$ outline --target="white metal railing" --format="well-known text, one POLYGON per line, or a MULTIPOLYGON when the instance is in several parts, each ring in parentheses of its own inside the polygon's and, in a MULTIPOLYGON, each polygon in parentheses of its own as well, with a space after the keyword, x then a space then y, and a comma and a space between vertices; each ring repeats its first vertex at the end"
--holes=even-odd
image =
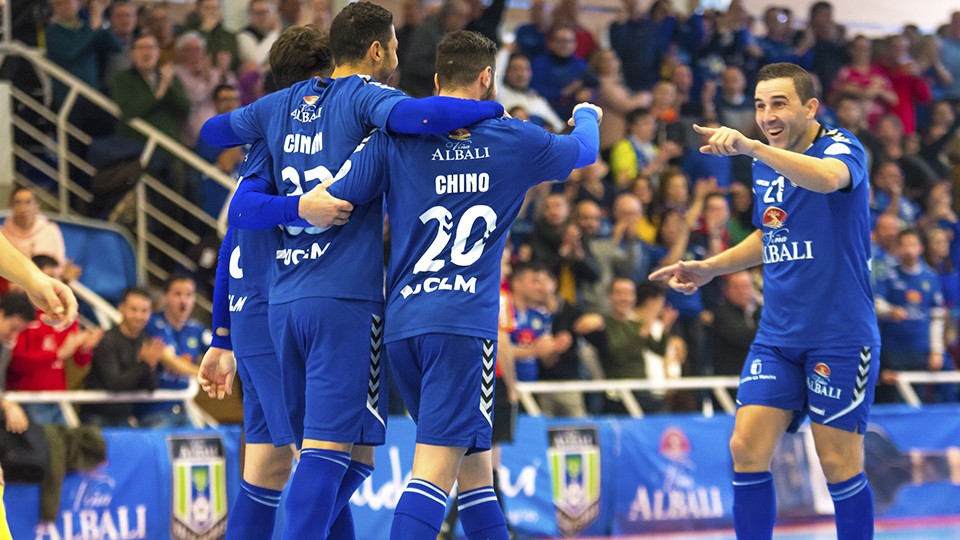
POLYGON ((73 406, 77 404, 92 403, 145 403, 175 401, 183 404, 184 410, 195 427, 211 426, 215 427, 219 424, 207 413, 197 406, 193 400, 199 389, 197 381, 191 378, 188 388, 181 390, 159 390, 151 391, 114 392, 99 390, 60 391, 20 391, 6 392, 3 397, 20 404, 35 403, 54 403, 59 405, 68 426, 77 427, 80 423, 79 418, 73 406))
MULTIPOLYGON (((633 392, 638 391, 705 390, 711 391, 723 411, 730 414, 735 413, 736 405, 729 392, 730 388, 736 388, 739 384, 739 377, 733 376, 721 377, 688 377, 655 381, 646 379, 522 382, 516 383, 521 403, 529 415, 540 416, 542 412, 534 396, 541 394, 576 393, 609 393, 619 398, 630 416, 640 418, 644 413, 633 392)), ((947 372, 898 372, 896 386, 906 403, 919 408, 922 404, 913 386, 917 384, 960 384, 960 370, 947 372)), ((703 413, 708 416, 712 415, 712 403, 705 399, 703 413)))
MULTIPOLYGON (((79 156, 70 152, 68 136, 86 144, 93 142, 91 137, 69 122, 69 117, 78 99, 82 98, 131 127, 146 140, 138 158, 145 172, 134 191, 135 245, 139 275, 148 275, 160 280, 168 278, 168 271, 153 262, 151 255, 159 253, 190 271, 198 270, 197 264, 176 247, 177 243, 196 244, 204 235, 215 232, 222 236, 224 229, 218 225, 217 218, 212 217, 147 171, 147 167, 158 150, 163 150, 192 170, 215 181, 228 190, 234 188, 235 180, 175 140, 139 118, 124 120, 116 103, 46 58, 41 51, 16 42, 2 41, 0 45, 0 64, 7 56, 25 59, 36 70, 49 98, 50 80, 60 81, 68 90, 64 101, 57 113, 21 89, 14 88, 11 93, 13 101, 56 126, 55 136, 51 137, 22 118, 12 118, 14 129, 44 149, 57 163, 53 166, 23 147, 14 146, 13 155, 41 174, 55 180, 58 187, 56 194, 46 196, 44 201, 54 206, 63 216, 71 213, 70 200, 74 197, 89 203, 93 200, 92 194, 70 178, 71 167, 90 174, 97 170, 79 156), (194 220, 202 230, 193 231, 178 220, 164 213, 155 202, 162 199, 194 220)), ((198 296, 197 305, 210 312, 212 306, 208 299, 198 296)), ((29 186, 34 183, 18 172, 15 180, 29 186)), ((37 190, 39 197, 44 197, 42 190, 37 190)))

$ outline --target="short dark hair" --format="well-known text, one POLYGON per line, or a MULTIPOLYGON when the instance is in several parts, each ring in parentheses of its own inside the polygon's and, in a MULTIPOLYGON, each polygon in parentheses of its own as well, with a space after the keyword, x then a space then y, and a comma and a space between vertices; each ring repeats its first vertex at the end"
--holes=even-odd
POLYGON ((547 271, 544 265, 536 262, 522 262, 513 265, 510 276, 511 281, 518 279, 524 274, 529 273, 545 272, 547 271))
POLYGON ((436 70, 440 87, 444 88, 448 87, 461 88, 471 85, 482 71, 488 67, 495 68, 497 51, 496 44, 488 38, 477 32, 461 30, 446 34, 437 46, 436 63, 436 70))
POLYGON ((639 118, 652 115, 651 109, 643 107, 639 107, 634 109, 627 113, 625 119, 628 126, 633 125, 639 118))
POLYGON ((654 281, 643 281, 637 287, 637 305, 639 306, 652 299, 664 297, 666 296, 666 287, 663 283, 654 281))
POLYGON ((796 91, 802 103, 807 103, 810 99, 817 98, 813 79, 811 74, 796 64, 783 62, 779 63, 768 64, 762 67, 759 72, 757 78, 758 83, 763 81, 782 78, 789 78, 793 80, 796 91))
POLYGON ((29 322, 36 320, 36 310, 25 293, 19 292, 8 292, 0 296, 0 308, 5 318, 17 316, 29 322))
POLYGON ((921 230, 911 227, 909 227, 902 230, 898 233, 898 240, 901 241, 904 237, 909 236, 913 236, 919 239, 923 244, 925 240, 925 237, 921 230))
POLYGON ((819 1, 811 5, 810 10, 810 17, 811 19, 822 11, 827 10, 831 10, 833 7, 831 3, 826 1, 819 1))
POLYGON ((283 31, 271 47, 269 55, 270 70, 274 83, 278 89, 287 88, 298 82, 317 76, 329 75, 333 67, 333 54, 330 47, 330 37, 328 33, 313 25, 293 26, 283 31))
POLYGON ((36 196, 33 191, 33 190, 28 187, 21 185, 17 185, 10 193, 8 203, 12 203, 16 195, 20 193, 25 191, 30 193, 36 201, 36 196))
POLYGON ((59 266, 59 262, 51 256, 39 254, 40 255, 34 255, 31 259, 34 264, 40 269, 42 270, 51 266, 55 267, 59 266))
POLYGON ((134 296, 139 296, 144 298, 152 302, 152 297, 151 293, 147 290, 141 287, 127 287, 122 293, 120 300, 120 304, 123 304, 129 297, 134 296))
POLYGON ((194 284, 196 288, 196 280, 192 276, 182 273, 174 273, 169 276, 163 283, 162 289, 164 293, 168 292, 174 283, 182 281, 188 281, 194 284))
POLYGON ((231 84, 221 83, 216 86, 212 93, 212 97, 215 102, 217 100, 221 92, 228 91, 239 91, 237 87, 231 84))
POLYGON ((332 22, 330 33, 330 46, 337 65, 356 63, 362 61, 373 42, 379 41, 386 48, 391 38, 391 31, 393 23, 393 16, 391 12, 371 2, 355 2, 347 5, 338 13, 332 22))

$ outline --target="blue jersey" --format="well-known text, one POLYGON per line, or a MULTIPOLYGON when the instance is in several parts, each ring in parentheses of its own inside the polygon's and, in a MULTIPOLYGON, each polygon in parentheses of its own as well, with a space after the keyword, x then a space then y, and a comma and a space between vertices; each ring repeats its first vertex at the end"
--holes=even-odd
POLYGON ((498 323, 501 256, 508 232, 530 187, 546 180, 567 178, 580 153, 576 138, 551 135, 535 125, 515 119, 496 118, 442 135, 389 137, 377 131, 348 162, 346 176, 331 187, 329 193, 358 205, 375 199, 386 190, 391 232, 391 253, 387 279, 387 303, 385 319, 385 340, 389 342, 428 333, 450 333, 496 340, 498 323))
MULTIPOLYGON (((173 347, 177 356, 187 354, 191 356, 194 363, 198 363, 203 354, 210 345, 211 333, 201 322, 189 318, 181 329, 177 330, 168 323, 163 312, 157 312, 152 314, 146 327, 147 335, 161 338, 164 343, 173 347)), ((189 385, 190 377, 182 375, 175 374, 165 370, 162 365, 157 365, 157 388, 170 389, 186 389, 189 385)))
MULTIPOLYGON (((398 101, 409 98, 399 91, 362 76, 350 76, 332 80, 312 79, 267 96, 248 106, 231 113, 231 126, 236 133, 252 142, 259 139, 266 140, 273 160, 272 175, 279 195, 300 195, 329 180, 372 129, 385 126, 391 110, 398 101)), ((382 247, 382 205, 378 202, 354 208, 349 222, 344 226, 325 229, 288 226, 284 228, 280 245, 276 250, 276 274, 269 300, 271 304, 285 303, 305 297, 325 297, 377 301, 382 301, 383 258, 382 247)))
POLYGON ((754 161, 754 225, 761 229, 763 248, 764 307, 756 338, 758 344, 785 347, 810 347, 812 342, 834 346, 874 346, 880 343, 870 281, 869 181, 864 150, 859 141, 848 131, 822 128, 813 144, 803 154, 817 158, 836 158, 849 168, 851 180, 847 188, 826 195, 799 187, 761 161, 754 161))
MULTIPOLYGON (((249 357, 275 353, 275 349, 268 335, 264 336, 264 329, 268 328, 268 305, 270 285, 273 281, 274 270, 273 255, 280 245, 281 233, 279 226, 262 230, 232 229, 229 265, 229 303, 231 338, 236 356, 249 357)), ((262 177, 269 176, 271 162, 266 143, 259 140, 253 145, 242 166, 240 181, 246 176, 256 174, 262 177)))
POLYGON ((921 351, 928 352, 930 348, 930 331, 931 309, 942 308, 944 304, 939 277, 926 265, 921 262, 918 271, 912 273, 906 271, 900 266, 895 267, 887 278, 877 283, 876 296, 885 300, 892 306, 899 306, 906 310, 907 316, 903 321, 897 322, 885 320, 880 321, 880 330, 884 351, 921 351))
MULTIPOLYGON (((531 345, 538 339, 552 332, 552 314, 544 310, 529 308, 525 310, 514 310, 514 316, 515 324, 514 328, 510 333, 510 340, 514 345, 527 346, 531 345)), ((515 366, 517 379, 522 382, 531 382, 539 380, 539 366, 537 357, 522 357, 515 354, 515 366)))

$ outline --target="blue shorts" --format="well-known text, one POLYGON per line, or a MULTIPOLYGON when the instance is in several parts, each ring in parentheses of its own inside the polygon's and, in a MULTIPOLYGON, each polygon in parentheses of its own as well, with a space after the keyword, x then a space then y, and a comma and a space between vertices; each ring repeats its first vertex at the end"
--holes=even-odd
POLYGON ((466 447, 469 453, 489 450, 491 446, 496 348, 496 340, 446 334, 425 334, 387 343, 387 349, 392 371, 405 404, 417 426, 417 443, 449 447, 466 447))
POLYGON ((287 445, 295 442, 289 419, 281 397, 282 393, 279 362, 275 353, 237 358, 238 373, 242 383, 244 430, 246 442, 256 444, 272 444, 278 447, 287 445))
POLYGON ((737 395, 738 406, 751 405, 762 405, 794 412, 794 419, 787 431, 794 433, 798 428, 808 414, 812 422, 856 433, 865 433, 869 411, 874 399, 874 392, 879 372, 879 346, 824 348, 782 348, 753 343, 744 366, 737 395))
POLYGON ((388 402, 385 363, 382 345, 382 303, 376 302, 312 297, 269 306, 269 320, 279 356, 283 398, 298 447, 303 439, 369 445, 384 444, 388 402))

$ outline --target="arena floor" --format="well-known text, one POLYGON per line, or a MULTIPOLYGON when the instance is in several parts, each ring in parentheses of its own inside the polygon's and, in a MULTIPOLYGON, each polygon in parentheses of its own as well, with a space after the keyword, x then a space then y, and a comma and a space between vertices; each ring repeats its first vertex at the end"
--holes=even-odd
MULTIPOLYGON (((960 540, 960 516, 951 518, 881 521, 876 524, 875 540, 960 540)), ((832 521, 808 525, 777 527, 774 536, 774 540, 836 540, 836 534, 832 521)), ((608 537, 597 537, 583 540, 701 540, 736 540, 733 529, 726 530, 695 532, 608 537)))

